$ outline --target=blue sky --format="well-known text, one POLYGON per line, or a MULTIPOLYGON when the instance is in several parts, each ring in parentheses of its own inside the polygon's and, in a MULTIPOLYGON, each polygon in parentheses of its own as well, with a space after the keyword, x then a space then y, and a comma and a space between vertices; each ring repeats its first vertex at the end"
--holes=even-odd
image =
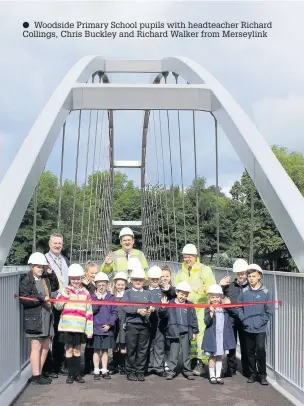
MULTIPOLYGON (((213 2, 149 2, 126 3, 104 2, 32 3, 22 2, 0 3, 0 36, 1 52, 0 75, 0 181, 50 95, 71 67, 84 55, 98 54, 108 58, 159 58, 171 56, 186 56, 193 59, 212 73, 233 96, 257 126, 269 144, 279 144, 304 153, 304 74, 303 50, 304 36, 301 18, 304 14, 304 4, 299 2, 213 2), (244 39, 237 38, 229 39, 217 38, 193 39, 177 38, 157 39, 78 39, 26 39, 22 37, 22 21, 75 21, 79 20, 86 21, 144 21, 149 22, 198 21, 272 21, 273 28, 268 31, 268 38, 244 39)), ((116 114, 115 127, 115 159, 140 159, 140 148, 143 114, 138 112, 121 112, 116 114)), ((197 119, 198 174, 207 177, 209 183, 215 183, 214 136, 211 117, 198 112, 197 119)), ((219 137, 220 184, 226 192, 245 169, 225 135, 221 131, 219 137)), ((181 126, 182 131, 185 180, 186 184, 192 180, 194 174, 191 125, 191 115, 184 113, 181 126)), ((77 114, 73 114, 67 127, 67 139, 64 178, 74 178, 77 126, 77 114)), ((177 140, 176 113, 171 113, 170 118, 172 141, 174 183, 179 183, 179 154, 177 140)), ((60 161, 60 139, 58 141, 46 167, 58 174, 60 161)), ((81 145, 80 179, 83 180, 84 170, 87 120, 84 118, 81 145)), ((149 155, 148 181, 156 182, 156 176, 154 155, 149 155)), ((149 76, 130 76, 120 75, 112 78, 118 81, 149 81, 149 76)), ((166 176, 169 181, 168 149, 166 149, 166 176)), ((132 170, 127 173, 138 182, 138 172, 132 170)), ((162 123, 165 135, 166 120, 164 113, 162 123)))

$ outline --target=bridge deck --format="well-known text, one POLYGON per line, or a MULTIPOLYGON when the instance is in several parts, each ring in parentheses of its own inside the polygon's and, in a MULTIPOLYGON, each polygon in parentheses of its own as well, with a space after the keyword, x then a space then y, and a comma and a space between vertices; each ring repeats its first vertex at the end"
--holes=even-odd
POLYGON ((14 402, 13 406, 77 406, 115 405, 130 406, 137 404, 145 404, 145 406, 179 406, 187 404, 194 406, 246 406, 292 406, 290 402, 269 385, 262 387, 259 383, 247 384, 244 377, 239 374, 232 378, 225 378, 225 385, 211 385, 206 378, 196 377, 195 381, 189 381, 180 375, 172 381, 167 381, 163 378, 152 376, 147 377, 145 382, 128 382, 124 376, 116 375, 110 380, 93 381, 93 376, 85 376, 86 381, 83 385, 74 382, 71 386, 65 383, 66 378, 61 376, 50 385, 41 386, 33 385, 28 385, 18 399, 14 402))

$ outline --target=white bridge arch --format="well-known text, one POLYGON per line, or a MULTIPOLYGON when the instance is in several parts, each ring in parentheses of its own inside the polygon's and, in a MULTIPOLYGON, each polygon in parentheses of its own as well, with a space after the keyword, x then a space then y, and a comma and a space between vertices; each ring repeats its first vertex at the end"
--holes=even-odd
MULTIPOLYGON (((198 110, 211 112, 217 120, 227 136, 253 181, 300 271, 304 273, 304 199, 277 159, 264 139, 252 122, 225 88, 206 70, 188 58, 180 57, 165 58, 160 60, 106 60, 100 56, 86 56, 78 61, 67 74, 50 98, 23 143, 0 185, 1 202, 0 207, 1 218, 0 229, 0 270, 4 264, 36 185, 50 155, 62 127, 70 111, 84 109, 133 110, 198 110), (146 73, 159 74, 163 72, 172 72, 180 76, 189 83, 188 85, 148 84, 113 84, 107 80, 99 84, 86 82, 96 71, 108 75, 112 73, 146 73)), ((143 134, 143 149, 145 143, 147 118, 145 115, 143 134)), ((145 156, 143 152, 141 165, 133 165, 142 168, 142 175, 145 169, 145 156)), ((113 140, 113 124, 110 119, 110 148, 113 140)), ((113 154, 111 168, 115 166, 113 154)))

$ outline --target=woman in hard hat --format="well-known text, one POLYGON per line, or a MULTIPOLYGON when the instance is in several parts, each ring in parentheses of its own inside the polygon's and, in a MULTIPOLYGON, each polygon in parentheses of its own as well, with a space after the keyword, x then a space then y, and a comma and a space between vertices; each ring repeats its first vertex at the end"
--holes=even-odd
POLYGON ((133 258, 137 258, 140 262, 143 269, 147 271, 149 267, 145 256, 142 251, 133 248, 134 244, 134 233, 129 227, 125 227, 121 229, 119 236, 121 245, 122 248, 114 252, 107 255, 104 262, 101 266, 101 271, 110 274, 111 272, 115 273, 120 272, 128 272, 128 259, 133 258))
MULTIPOLYGON (((247 261, 241 259, 237 259, 233 265, 233 271, 236 277, 232 282, 229 276, 224 277, 219 283, 223 290, 224 296, 230 299, 231 303, 237 303, 239 295, 248 284, 247 273, 248 265, 247 261)), ((249 374, 247 354, 246 345, 245 334, 243 325, 235 313, 231 318, 235 339, 239 338, 241 354, 242 371, 244 376, 248 378, 249 374)), ((232 349, 227 356, 227 369, 224 374, 225 377, 230 377, 236 374, 237 366, 236 353, 236 349, 232 349)))
MULTIPOLYGON (((191 340, 195 340, 197 334, 199 333, 197 316, 194 308, 168 307, 164 309, 168 319, 166 331, 166 336, 170 341, 170 349, 169 358, 167 362, 168 368, 166 379, 171 381, 175 375, 176 377, 176 372, 180 351, 182 351, 183 365, 183 373, 186 378, 193 381, 194 379, 190 358, 190 346, 191 340)), ((190 285, 186 282, 179 282, 176 287, 176 299, 169 300, 169 303, 187 304, 192 303, 187 300, 191 291, 190 285)), ((168 303, 168 299, 163 296, 162 301, 164 305, 168 303)))
MULTIPOLYGON (((115 334, 115 339, 116 345, 113 351, 113 362, 112 369, 109 374, 114 374, 119 373, 122 375, 126 374, 125 362, 126 348, 126 340, 124 327, 125 323, 126 315, 124 311, 122 306, 117 306, 118 310, 118 319, 116 323, 115 334)), ((128 278, 127 274, 123 272, 119 272, 113 277, 114 285, 113 293, 116 301, 122 301, 124 293, 127 288, 128 278)))
POLYGON ((214 284, 209 287, 207 291, 209 298, 210 308, 206 308, 204 311, 205 315, 205 323, 206 327, 203 338, 202 349, 204 350, 205 354, 210 356, 209 361, 209 376, 211 384, 223 384, 224 382, 221 378, 223 354, 228 354, 229 350, 236 348, 236 342, 231 323, 228 309, 213 306, 223 303, 228 303, 231 301, 223 299, 223 292, 221 286, 214 284))
MULTIPOLYGON (((199 262, 197 248, 192 244, 186 244, 183 249, 183 262, 181 271, 177 275, 175 280, 176 284, 182 281, 189 283, 191 288, 191 292, 189 296, 189 300, 194 303, 208 303, 207 293, 206 292, 210 285, 216 283, 214 275, 210 267, 206 266, 199 262)), ((204 317, 204 309, 196 309, 199 326, 199 334, 196 335, 196 340, 193 340, 191 344, 191 354, 192 366, 194 375, 202 375, 203 371, 203 365, 208 363, 208 357, 204 355, 201 346, 205 328, 204 317)))
POLYGON ((94 304, 92 305, 93 313, 93 323, 94 343, 93 341, 94 353, 93 359, 94 365, 94 380, 100 380, 100 373, 103 379, 111 379, 108 368, 108 350, 115 348, 116 345, 114 337, 114 331, 117 319, 118 319, 117 309, 117 305, 102 305, 102 301, 114 301, 114 297, 108 290, 109 279, 107 274, 100 272, 95 275, 96 292, 92 296, 92 301, 100 301, 101 305, 94 304), (99 369, 100 361, 102 365, 102 370, 99 369))
POLYGON ((36 298, 38 301, 31 301, 24 299, 20 299, 21 304, 23 305, 24 311, 23 315, 24 319, 24 329, 27 337, 31 339, 31 351, 30 360, 32 371, 32 375, 31 382, 37 384, 49 384, 53 381, 49 378, 43 377, 42 373, 42 369, 50 349, 50 341, 54 334, 52 306, 49 301, 51 294, 59 289, 59 283, 56 275, 49 265, 45 257, 42 253, 36 252, 31 255, 28 262, 32 269, 20 280, 19 289, 19 295, 23 297, 36 298))
POLYGON ((75 381, 79 383, 84 383, 85 381, 80 375, 81 345, 85 343, 87 338, 92 338, 93 334, 93 319, 92 306, 89 302, 85 303, 81 301, 91 301, 91 296, 87 289, 83 287, 82 282, 84 271, 81 265, 77 264, 71 264, 68 270, 68 274, 70 282, 68 287, 63 288, 58 294, 57 299, 62 300, 67 302, 56 302, 55 306, 57 310, 62 311, 58 328, 59 336, 59 340, 65 343, 66 351, 66 360, 68 371, 68 375, 66 383, 70 384, 75 381), (75 301, 69 304, 69 300, 75 301))

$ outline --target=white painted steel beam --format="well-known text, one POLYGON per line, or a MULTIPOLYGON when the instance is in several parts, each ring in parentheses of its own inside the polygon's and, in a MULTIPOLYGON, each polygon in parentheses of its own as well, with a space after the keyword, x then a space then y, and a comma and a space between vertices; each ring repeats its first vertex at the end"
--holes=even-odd
POLYGON ((141 168, 141 161, 131 161, 114 160, 114 168, 141 168))
POLYGON ((209 88, 204 85, 167 85, 163 84, 159 85, 151 84, 118 84, 79 84, 75 85, 72 91, 72 110, 104 109, 123 110, 198 110, 211 111, 211 93, 209 88))
POLYGON ((113 219, 112 224, 114 226, 124 227, 129 226, 140 226, 142 225, 142 221, 114 221, 113 219))

